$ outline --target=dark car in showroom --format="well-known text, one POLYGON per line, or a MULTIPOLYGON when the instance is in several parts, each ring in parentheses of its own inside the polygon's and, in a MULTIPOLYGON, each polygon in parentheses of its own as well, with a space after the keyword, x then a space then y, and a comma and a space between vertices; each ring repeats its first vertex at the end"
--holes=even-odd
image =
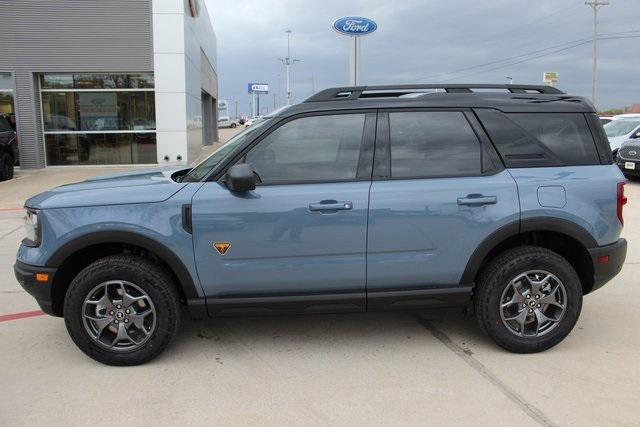
POLYGON ((17 163, 19 158, 18 141, 14 123, 11 116, 7 114, 0 114, 0 181, 12 179, 14 174, 14 167, 17 163))

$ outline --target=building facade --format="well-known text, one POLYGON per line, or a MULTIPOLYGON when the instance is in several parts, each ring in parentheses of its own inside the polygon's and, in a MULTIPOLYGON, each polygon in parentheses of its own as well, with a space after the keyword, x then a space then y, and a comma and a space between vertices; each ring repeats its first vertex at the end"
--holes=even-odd
POLYGON ((20 165, 25 168, 41 168, 47 166, 126 164, 187 164, 199 156, 203 148, 217 139, 217 109, 218 89, 216 55, 216 38, 203 0, 56 0, 8 0, 3 3, 0 52, 0 113, 8 114, 15 122, 20 148, 20 165))

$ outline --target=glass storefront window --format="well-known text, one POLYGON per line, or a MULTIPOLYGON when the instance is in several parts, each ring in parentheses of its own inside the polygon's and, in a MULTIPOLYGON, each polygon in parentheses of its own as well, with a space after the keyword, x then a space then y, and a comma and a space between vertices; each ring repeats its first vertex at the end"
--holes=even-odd
POLYGON ((93 165, 116 164, 149 164, 156 163, 156 138, 155 133, 116 133, 94 134, 80 134, 45 134, 48 165, 93 165))
POLYGON ((73 75, 69 74, 47 74, 42 76, 42 88, 47 89, 60 89, 64 88, 71 89, 73 88, 73 75))
POLYGON ((41 80, 43 89, 128 89, 147 89, 154 88, 153 73, 122 74, 107 74, 85 73, 77 74, 47 74, 43 75, 41 80))
POLYGON ((74 93, 70 92, 42 92, 43 119, 45 130, 54 130, 58 131, 65 130, 77 130, 76 118, 76 110, 75 106, 74 93))
POLYGON ((126 92, 102 92, 42 92, 42 100, 45 131, 77 130, 82 131, 126 130, 155 130, 155 95, 153 91, 126 92))
POLYGON ((13 113, 13 96, 12 92, 0 92, 0 114, 3 114, 1 113, 12 115, 13 113))
POLYGON ((156 163, 155 100, 153 73, 112 74, 108 73, 77 73, 73 74, 44 74, 41 78, 41 94, 45 142, 48 165, 150 164, 156 163))
POLYGON ((0 73, 0 91, 11 91, 14 89, 14 85, 13 80, 11 73, 0 73))

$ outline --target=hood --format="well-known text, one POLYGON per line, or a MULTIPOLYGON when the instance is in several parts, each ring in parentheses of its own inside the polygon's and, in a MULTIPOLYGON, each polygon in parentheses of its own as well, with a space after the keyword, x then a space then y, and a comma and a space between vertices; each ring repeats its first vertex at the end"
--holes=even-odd
POLYGON ((632 139, 625 142, 621 145, 621 147, 630 148, 640 149, 640 140, 636 139, 632 139))
POLYGON ((613 137, 608 137, 608 139, 611 149, 614 150, 619 149, 622 144, 623 143, 629 140, 629 139, 627 135, 621 135, 623 136, 613 137))
POLYGON ((103 175, 91 178, 81 182, 64 185, 41 193, 27 200, 24 206, 39 209, 127 204, 161 202, 168 199, 186 185, 172 180, 171 175, 186 168, 156 168, 103 175))

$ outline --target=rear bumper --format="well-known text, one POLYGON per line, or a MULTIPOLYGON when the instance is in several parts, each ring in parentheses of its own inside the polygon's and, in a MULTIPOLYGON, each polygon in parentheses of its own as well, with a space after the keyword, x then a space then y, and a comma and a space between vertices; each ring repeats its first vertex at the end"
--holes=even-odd
POLYGON ((594 271, 594 283, 591 291, 598 289, 609 281, 619 273, 625 261, 627 250, 627 241, 622 238, 615 243, 609 245, 587 249, 592 259, 594 271), (604 262, 606 258, 604 257, 608 257, 608 261, 604 262))
POLYGON ((34 297, 41 308, 46 314, 54 315, 52 305, 52 282, 57 269, 55 268, 35 266, 24 263, 20 261, 16 261, 14 265, 14 271, 16 278, 20 284, 28 293, 34 297), (36 273, 43 273, 48 274, 48 281, 36 281, 36 273))

